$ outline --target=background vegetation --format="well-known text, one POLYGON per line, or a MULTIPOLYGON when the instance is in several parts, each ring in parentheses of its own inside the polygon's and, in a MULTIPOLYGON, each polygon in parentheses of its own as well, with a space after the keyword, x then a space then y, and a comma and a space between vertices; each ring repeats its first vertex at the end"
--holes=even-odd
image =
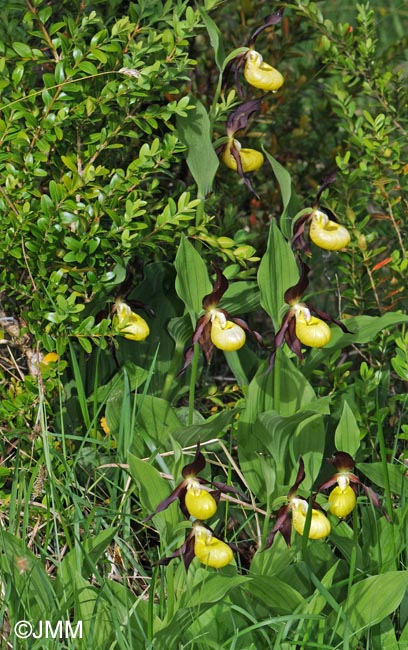
MULTIPOLYGON (((272 7, 261 1, 91 1, 0 0, 0 211, 3 226, 0 265, 1 610, 2 647, 159 649, 358 648, 401 650, 408 648, 406 453, 408 360, 407 307, 407 9, 404 1, 349 3, 295 1, 272 7), (305 349, 303 364, 285 346, 268 372, 271 351, 284 314, 284 293, 300 275, 290 244, 296 214, 313 206, 318 188, 335 168, 338 177, 322 194, 321 205, 332 210, 351 235, 351 245, 336 253, 312 247, 305 259, 312 270, 305 300, 346 323, 350 334, 333 325, 331 342, 322 349, 305 349), (265 546, 303 458, 307 475, 297 492, 307 500, 334 472, 326 461, 337 449, 355 457, 357 477, 380 496, 380 509, 359 489, 356 509, 342 521, 329 514, 332 531, 326 540, 311 540, 294 532, 289 548, 281 535, 265 546), (217 570, 193 560, 187 572, 179 558, 163 566, 158 561, 178 550, 192 526, 176 504, 146 520, 181 480, 181 468, 192 460, 199 439, 207 462, 202 478, 235 486, 239 495, 223 494, 210 526, 217 537, 237 546, 234 563, 217 570), (191 366, 180 374, 203 303, 214 282, 214 266, 222 269, 230 284, 219 306, 263 334, 263 347, 250 335, 241 351, 215 352, 209 365, 196 344, 191 366), (226 141, 226 120, 243 101, 259 97, 261 106, 238 136, 243 146, 265 151, 266 162, 251 178, 255 193, 216 157, 226 141), (279 92, 265 94, 247 85, 240 69, 241 97, 229 64, 271 12, 284 9, 282 20, 259 34, 255 47, 286 79, 279 92), (14 625, 19 621, 83 620, 84 639, 16 639, 14 625), (141 343, 124 337, 113 311, 118 295, 149 323, 150 335, 141 343)), ((315 497, 327 512, 327 491, 315 497)))

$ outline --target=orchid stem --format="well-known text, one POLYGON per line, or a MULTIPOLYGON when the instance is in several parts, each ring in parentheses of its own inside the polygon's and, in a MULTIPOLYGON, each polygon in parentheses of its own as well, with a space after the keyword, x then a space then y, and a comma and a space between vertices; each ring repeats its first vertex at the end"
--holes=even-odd
POLYGON ((278 349, 276 354, 275 361, 273 369, 273 402, 274 410, 278 413, 280 413, 280 405, 281 385, 280 381, 281 373, 281 350, 278 349))
POLYGON ((377 431, 380 455, 384 478, 384 486, 385 492, 387 513, 392 523, 394 519, 393 503, 391 493, 390 481, 388 472, 387 455, 386 447, 382 423, 380 411, 380 407, 378 397, 378 392, 377 390, 376 401, 377 423, 377 431))
POLYGON ((189 425, 193 424, 194 416, 195 390, 197 377, 199 354, 199 346, 196 342, 194 345, 194 350, 192 362, 191 367, 191 373, 189 391, 189 399, 188 422, 189 425))
POLYGON ((245 372, 240 358, 237 351, 224 352, 227 363, 235 378, 239 386, 244 389, 248 386, 249 382, 245 372))
POLYGON ((205 221, 205 198, 202 194, 198 194, 197 198, 201 202, 197 205, 196 214, 196 226, 198 227, 204 225, 205 221))

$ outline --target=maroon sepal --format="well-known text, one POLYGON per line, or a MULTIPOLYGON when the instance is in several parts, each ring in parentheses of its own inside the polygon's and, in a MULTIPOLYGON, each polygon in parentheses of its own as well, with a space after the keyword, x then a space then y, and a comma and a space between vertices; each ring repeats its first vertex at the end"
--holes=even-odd
POLYGON ((288 493, 288 499, 290 499, 295 495, 297 490, 299 486, 306 476, 304 466, 304 462, 302 457, 300 457, 299 460, 299 466, 295 481, 293 485, 291 487, 288 493))
MULTIPOLYGON (((284 538, 287 546, 290 546, 291 536, 290 504, 286 504, 279 509, 277 514, 277 518, 271 533, 266 541, 265 550, 271 546, 277 533, 280 532, 284 538)), ((302 456, 299 459, 299 468, 295 480, 288 493, 288 499, 291 499, 295 495, 298 488, 302 481, 304 480, 305 476, 304 462, 302 456)))
POLYGON ((335 451, 331 458, 325 458, 326 462, 333 465, 339 471, 351 470, 355 467, 355 462, 351 455, 346 452, 340 451, 335 451))
POLYGON ((294 317, 289 321, 289 325, 285 336, 285 340, 288 346, 291 350, 297 356, 298 360, 302 363, 304 359, 302 352, 302 348, 301 343, 298 338, 296 334, 296 320, 294 317))
POLYGON ((226 129, 228 135, 233 136, 238 131, 246 128, 251 115, 260 109, 262 98, 256 99, 249 100, 239 105, 238 108, 233 111, 227 120, 226 129))
POLYGON ((300 249, 303 253, 309 257, 311 256, 311 250, 306 241, 304 235, 305 228, 307 223, 311 217, 313 213, 311 212, 301 216, 294 224, 292 240, 291 241, 291 247, 300 249))
POLYGON ((274 344, 275 350, 282 345, 285 339, 287 330, 289 326, 290 321, 294 319, 293 313, 289 310, 286 314, 283 320, 280 328, 276 334, 274 338, 274 344))
POLYGON ((196 448, 195 456, 192 463, 185 465, 182 469, 182 474, 183 478, 188 478, 195 477, 205 468, 206 462, 205 458, 200 450, 200 443, 198 440, 196 448))
POLYGON ((296 321, 293 313, 290 309, 285 316, 280 329, 276 334, 274 340, 274 349, 270 357, 268 368, 268 371, 273 368, 275 361, 277 349, 282 346, 283 342, 285 341, 292 352, 296 355, 300 362, 304 361, 301 348, 301 344, 296 335, 296 321))
POLYGON ((324 208, 318 208, 328 216, 331 221, 338 222, 338 219, 334 212, 330 209, 326 207, 322 207, 324 208))
POLYGON ((210 361, 213 349, 213 345, 210 338, 211 326, 211 316, 208 314, 204 314, 197 322, 196 328, 193 334, 192 341, 192 345, 187 348, 184 354, 184 362, 183 366, 177 375, 177 377, 183 374, 191 363, 194 355, 194 344, 198 343, 203 350, 207 363, 210 361))
POLYGON ((134 286, 134 276, 132 272, 128 266, 127 273, 125 279, 121 284, 116 294, 116 299, 120 298, 124 300, 130 307, 134 308, 143 309, 146 313, 148 315, 152 317, 156 316, 154 310, 143 302, 142 301, 129 299, 127 298, 134 286))
POLYGON ((211 321, 211 317, 209 314, 205 314, 199 318, 192 338, 192 344, 199 342, 201 338, 206 338, 206 329, 210 325, 211 321))
POLYGON ((179 372, 177 373, 177 377, 180 377, 186 370, 191 363, 194 355, 194 346, 189 346, 191 347, 187 348, 184 354, 184 362, 183 366, 179 372))
POLYGON ((325 490, 331 487, 337 483, 337 475, 335 475, 329 479, 321 484, 317 489, 317 492, 319 492, 323 490, 325 490))
MULTIPOLYGON (((170 504, 179 499, 181 508, 183 511, 184 499, 186 491, 186 481, 182 481, 174 490, 170 495, 159 503, 154 512, 144 519, 143 518, 143 522, 149 521, 155 515, 163 511, 169 507, 170 504)), ((187 516, 189 517, 189 513, 187 516)))
MULTIPOLYGON (((366 495, 372 502, 375 507, 379 509, 382 509, 381 504, 381 502, 378 494, 371 488, 365 485, 361 482, 359 482, 366 495)), ((389 522, 389 519, 388 514, 384 512, 385 516, 389 522)))
POLYGON ((337 175, 337 170, 333 170, 327 174, 323 181, 322 185, 320 186, 316 195, 315 204, 316 207, 319 206, 321 195, 326 188, 330 185, 335 182, 337 175))
POLYGON ((155 311, 148 305, 138 300, 131 300, 127 299, 126 301, 129 306, 133 308, 142 309, 144 310, 147 315, 151 317, 155 317, 156 315, 155 311))
POLYGON ((245 174, 243 170, 242 165, 240 154, 237 148, 233 145, 230 150, 232 155, 236 161, 237 167, 237 172, 244 182, 244 183, 248 188, 258 199, 260 198, 253 186, 249 178, 245 174))
POLYGON ((319 310, 316 309, 309 304, 308 305, 310 311, 318 317, 327 322, 336 324, 336 325, 340 327, 344 333, 353 334, 340 320, 334 318, 329 314, 326 312, 319 310))
MULTIPOLYGON (((221 493, 228 493, 237 495, 242 499, 246 501, 250 501, 249 500, 241 491, 236 488, 232 486, 227 485, 221 482, 214 481, 208 482, 213 486, 217 488, 217 492, 220 492, 219 497, 221 493)), ((211 492, 215 499, 215 493, 211 492)))
POLYGON ((227 279, 219 268, 213 267, 216 274, 216 279, 214 284, 213 289, 210 294, 206 295, 203 299, 202 304, 203 309, 207 310, 212 308, 216 306, 219 302, 225 293, 228 288, 229 284, 227 279))
POLYGON ((310 267, 304 262, 300 259, 300 276, 298 282, 294 285, 286 290, 284 297, 285 302, 290 305, 298 302, 301 297, 306 290, 309 284, 308 275, 310 271, 310 267))
POLYGON ((259 35, 266 29, 271 26, 278 24, 282 19, 283 14, 285 10, 282 8, 272 14, 268 15, 265 19, 264 23, 254 31, 250 37, 247 42, 248 46, 253 45, 259 35))
POLYGON ((164 557, 155 564, 162 565, 168 565, 170 561, 176 558, 181 558, 183 561, 186 571, 187 571, 191 563, 195 556, 194 551, 194 531, 192 530, 187 536, 185 541, 181 547, 168 556, 164 557))
POLYGON ((287 545, 290 546, 291 536, 290 504, 288 504, 281 507, 278 512, 276 521, 272 530, 266 541, 265 545, 264 550, 266 550, 272 546, 275 537, 278 532, 281 533, 287 545))
MULTIPOLYGON (((309 257, 311 256, 311 250, 305 239, 304 234, 306 225, 313 215, 313 209, 311 212, 303 215, 295 222, 293 229, 293 234, 291 242, 292 248, 298 248, 309 257)), ((326 188, 336 180, 337 172, 335 169, 325 177, 322 184, 319 188, 312 208, 318 209, 321 195, 326 188)), ((323 210, 331 220, 337 222, 337 217, 329 208, 322 208, 322 212, 323 210)))
POLYGON ((359 478, 355 475, 351 473, 348 474, 351 483, 355 483, 359 485, 363 490, 368 498, 373 504, 377 509, 381 510, 387 521, 391 523, 390 517, 386 511, 382 507, 379 495, 370 487, 361 482, 359 478))
POLYGON ((256 331, 251 329, 248 325, 243 319, 232 317, 230 317, 231 321, 238 325, 239 326, 247 332, 251 334, 256 338, 257 342, 261 345, 263 345, 263 340, 261 335, 256 331))

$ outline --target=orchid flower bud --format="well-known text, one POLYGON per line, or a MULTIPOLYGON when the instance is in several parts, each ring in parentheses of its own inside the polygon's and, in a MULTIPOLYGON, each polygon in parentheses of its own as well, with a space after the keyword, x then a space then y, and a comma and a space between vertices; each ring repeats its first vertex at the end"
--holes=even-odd
POLYGON ((319 210, 315 210, 312 217, 309 235, 311 240, 322 249, 335 251, 340 250, 349 244, 351 239, 350 234, 345 227, 329 219, 329 217, 323 212, 319 210))
POLYGON ((264 164, 264 157, 262 153, 256 150, 249 148, 243 148, 238 140, 234 139, 225 147, 222 157, 224 164, 229 168, 237 172, 237 163, 231 151, 232 145, 239 153, 242 167, 242 171, 245 173, 258 170, 264 164))
POLYGON ((114 319, 114 325, 119 331, 119 333, 129 340, 142 341, 148 337, 150 332, 149 326, 143 318, 131 310, 130 306, 126 303, 118 299, 115 304, 115 309, 116 311, 114 319))
POLYGON ((354 491, 350 484, 349 478, 344 475, 339 475, 337 479, 338 485, 331 492, 328 499, 329 507, 329 511, 336 516, 342 519, 352 512, 356 504, 356 496, 354 491))
POLYGON ((195 526, 195 533, 194 554, 204 565, 216 568, 221 568, 226 566, 233 561, 233 552, 229 545, 213 536, 209 530, 201 526, 195 526))
POLYGON ((217 512, 217 503, 213 496, 207 491, 202 489, 198 481, 190 478, 188 483, 184 501, 189 514, 197 519, 206 520, 212 517, 217 512))
POLYGON ((307 346, 315 348, 322 348, 330 342, 331 338, 331 332, 330 328, 322 319, 312 316, 308 308, 302 305, 297 305, 295 308, 296 330, 296 335, 300 342, 307 346))
POLYGON ((281 87, 284 82, 284 79, 281 73, 276 69, 263 61, 263 58, 261 54, 254 50, 250 50, 247 55, 244 71, 244 77, 249 84, 264 91, 271 91, 276 92, 281 87))
MULTIPOLYGON (((308 537, 311 539, 321 539, 329 535, 331 528, 330 522, 324 514, 324 513, 316 509, 312 509, 312 513, 308 537)), ((294 529, 298 534, 303 535, 309 504, 305 500, 298 498, 293 498, 291 501, 292 519, 292 524, 294 529)))
POLYGON ((224 351, 234 351, 240 349, 245 344, 246 336, 245 331, 238 325, 231 321, 227 320, 223 313, 215 310, 211 318, 211 331, 210 335, 212 343, 215 347, 224 351))

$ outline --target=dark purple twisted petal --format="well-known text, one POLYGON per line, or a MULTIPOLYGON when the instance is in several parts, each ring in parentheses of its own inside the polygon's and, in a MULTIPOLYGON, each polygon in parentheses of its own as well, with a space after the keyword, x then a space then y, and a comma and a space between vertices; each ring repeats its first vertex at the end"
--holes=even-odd
POLYGON ((232 112, 227 121, 227 134, 232 136, 239 130, 245 129, 252 114, 260 109, 262 98, 249 100, 241 104, 232 112))
POLYGON ((193 477, 197 476, 205 467, 206 463, 205 457, 203 455, 200 449, 200 442, 198 441, 197 443, 195 455, 192 463, 185 465, 182 470, 182 475, 184 478, 193 477))
POLYGON ((247 42, 249 46, 253 45, 259 35, 267 28, 277 24, 281 21, 284 11, 283 7, 277 11, 271 14, 266 17, 264 23, 253 32, 247 42))
POLYGON ((310 271, 310 267, 304 262, 300 259, 300 277, 297 283, 291 287, 287 289, 284 295, 284 299, 286 303, 291 304, 298 302, 301 297, 307 288, 309 284, 308 275, 310 271))
POLYGON ((202 303, 203 309, 207 310, 216 306, 217 305, 228 288, 229 284, 227 279, 219 268, 213 267, 216 274, 216 279, 214 284, 211 293, 206 295, 203 299, 202 303))

